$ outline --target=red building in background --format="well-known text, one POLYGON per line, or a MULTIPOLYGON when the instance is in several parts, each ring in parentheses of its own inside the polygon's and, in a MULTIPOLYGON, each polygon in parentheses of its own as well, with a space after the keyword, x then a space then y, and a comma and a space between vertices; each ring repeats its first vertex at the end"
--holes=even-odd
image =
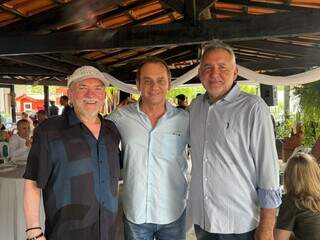
POLYGON ((35 99, 26 95, 27 94, 24 94, 16 98, 17 110, 17 111, 22 112, 36 112, 39 110, 44 110, 44 100, 42 99, 35 99))

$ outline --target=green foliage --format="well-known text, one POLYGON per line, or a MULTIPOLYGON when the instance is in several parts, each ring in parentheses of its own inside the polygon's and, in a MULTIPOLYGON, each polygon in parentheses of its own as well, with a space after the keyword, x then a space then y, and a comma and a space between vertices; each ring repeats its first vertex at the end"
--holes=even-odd
POLYGON ((257 94, 257 90, 256 86, 249 85, 245 85, 241 84, 240 86, 240 90, 249 94, 255 95, 257 94))
POLYGON ((278 102, 276 106, 272 106, 270 109, 271 113, 273 116, 276 122, 283 122, 284 120, 284 103, 285 102, 277 100, 279 101, 278 102))
POLYGON ((276 138, 279 139, 284 139, 285 137, 289 137, 291 136, 291 132, 294 127, 296 123, 293 115, 292 114, 289 118, 281 122, 278 122, 278 124, 276 124, 276 138))
POLYGON ((184 94, 187 98, 189 102, 197 96, 197 94, 202 94, 206 91, 205 90, 202 86, 196 86, 194 87, 178 87, 173 89, 168 92, 167 97, 169 99, 175 100, 175 96, 176 96, 180 94, 184 94))
MULTIPOLYGON (((26 91, 27 93, 38 94, 43 94, 44 92, 43 88, 44 89, 42 85, 27 85, 26 87, 26 91)), ((56 87, 54 86, 50 86, 49 89, 49 94, 55 94, 56 92, 56 87)))
POLYGON ((309 147, 313 146, 316 140, 320 135, 320 81, 317 82, 306 84, 300 87, 296 87, 294 94, 300 97, 300 101, 301 117, 304 127, 304 144, 309 147))
MULTIPOLYGON (((174 102, 175 97, 180 94, 184 94, 187 98, 189 103, 190 102, 199 94, 201 94, 205 93, 205 88, 204 90, 203 86, 193 86, 191 87, 178 87, 173 89, 168 92, 167 97, 167 98, 173 100, 174 102)), ((240 85, 241 92, 242 91, 251 94, 256 95, 256 88, 255 86, 247 85, 240 85)))

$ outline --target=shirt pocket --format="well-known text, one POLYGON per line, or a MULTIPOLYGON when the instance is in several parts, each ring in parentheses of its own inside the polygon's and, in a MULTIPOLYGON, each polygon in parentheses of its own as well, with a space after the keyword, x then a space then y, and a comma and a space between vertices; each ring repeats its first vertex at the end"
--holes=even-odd
POLYGON ((172 160, 176 159, 177 156, 185 154, 184 153, 185 147, 184 138, 182 134, 181 133, 167 132, 161 132, 163 133, 159 133, 159 138, 158 143, 161 150, 161 156, 165 158, 165 159, 172 160))

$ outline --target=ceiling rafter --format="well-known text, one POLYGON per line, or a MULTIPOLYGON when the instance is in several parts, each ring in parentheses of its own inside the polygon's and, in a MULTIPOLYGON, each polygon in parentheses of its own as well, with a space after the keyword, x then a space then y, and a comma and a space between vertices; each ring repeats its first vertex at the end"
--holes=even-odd
POLYGON ((1 9, 14 15, 19 18, 23 18, 24 19, 28 17, 28 16, 19 11, 12 8, 7 7, 4 5, 0 5, 0 7, 1 9))
MULTIPOLYGON (((19 79, 13 78, 9 78, 5 76, 1 76, 0 74, 0 82, 4 84, 8 84, 10 85, 14 84, 25 85, 34 85, 36 81, 19 79)), ((55 76, 54 80, 46 80, 38 82, 37 81, 37 85, 58 86, 66 86, 66 80, 63 78, 62 77, 60 81, 57 81, 57 79, 55 76)), ((35 77, 33 76, 32 76, 30 77, 35 77)))
POLYGON ((255 41, 243 41, 231 43, 233 47, 250 49, 263 51, 276 53, 281 54, 290 54, 293 56, 305 56, 320 55, 320 47, 316 48, 317 47, 313 47, 299 46, 291 44, 272 41, 266 41, 259 40, 255 41))
POLYGON ((283 12, 261 16, 243 16, 222 21, 208 20, 201 21, 199 26, 188 26, 181 23, 174 23, 159 25, 125 27, 114 30, 100 30, 80 32, 64 32, 44 35, 0 36, 0 56, 10 55, 25 54, 87 51, 91 50, 114 49, 112 48, 126 49, 142 47, 158 47, 174 45, 188 45, 205 43, 215 38, 219 38, 226 41, 264 39, 272 37, 278 37, 295 36, 308 33, 320 32, 320 25, 317 23, 320 18, 320 10, 309 10, 307 11, 283 12), (279 25, 278 22, 286 22, 286 25, 279 25), (237 28, 234 27, 236 23, 237 28))
POLYGON ((98 0, 77 0, 64 4, 58 5, 55 9, 46 11, 27 18, 26 20, 10 24, 4 27, 0 28, 0 33, 26 32, 33 33, 31 32, 40 33, 46 33, 50 32, 50 26, 51 26, 60 21, 64 21, 65 17, 68 16, 74 16, 75 10, 83 8, 89 5, 92 7, 97 5, 94 5, 102 2, 98 0))
POLYGON ((52 60, 39 56, 13 56, 9 57, 1 57, 1 59, 9 60, 11 61, 37 67, 54 71, 66 74, 70 74, 76 67, 72 66, 67 66, 52 60))
POLYGON ((51 71, 46 69, 30 66, 26 67, 28 68, 23 67, 13 66, 7 66, 1 65, 0 67, 0 71, 1 75, 20 75, 45 76, 65 76, 65 74, 60 72, 51 71))
POLYGON ((309 10, 308 9, 310 8, 298 6, 293 6, 289 4, 283 3, 285 4, 281 4, 269 2, 262 2, 246 0, 247 1, 239 0, 218 0, 218 3, 224 3, 237 4, 247 6, 258 7, 272 9, 288 11, 309 10))
POLYGON ((160 0, 160 2, 163 6, 165 8, 170 8, 176 11, 182 15, 184 15, 184 5, 182 1, 180 0, 160 0))

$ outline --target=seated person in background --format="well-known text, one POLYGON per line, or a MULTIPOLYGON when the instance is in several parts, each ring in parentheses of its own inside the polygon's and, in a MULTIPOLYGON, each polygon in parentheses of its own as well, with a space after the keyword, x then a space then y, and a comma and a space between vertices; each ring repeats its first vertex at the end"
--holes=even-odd
POLYGON ((288 162, 284 175, 284 183, 286 194, 283 199, 283 202, 280 208, 275 231, 275 240, 285 240, 290 239, 290 236, 293 232, 297 240, 319 240, 320 238, 320 167, 311 155, 304 153, 298 153, 292 158, 288 162))
POLYGON ((11 159, 27 159, 31 145, 30 130, 30 124, 28 120, 26 119, 22 119, 17 122, 17 134, 14 134, 9 140, 9 147, 10 155, 11 159))
POLYGON ((32 129, 33 120, 29 117, 28 113, 24 112, 22 112, 21 115, 21 119, 26 119, 30 124, 30 125, 32 129))
POLYGON ((319 137, 314 146, 311 153, 312 153, 313 157, 314 156, 318 163, 320 163, 320 137, 319 137))

